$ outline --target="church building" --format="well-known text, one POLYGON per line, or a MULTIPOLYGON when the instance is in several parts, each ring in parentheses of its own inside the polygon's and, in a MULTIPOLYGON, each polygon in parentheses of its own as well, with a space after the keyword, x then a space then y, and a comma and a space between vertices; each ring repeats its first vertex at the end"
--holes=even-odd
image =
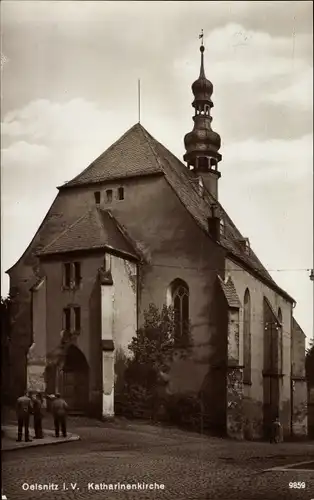
POLYGON ((161 309, 164 304, 173 306, 179 329, 184 336, 184 323, 190 322, 193 347, 189 357, 174 359, 170 370, 167 390, 171 394, 197 394, 202 390, 213 425, 220 425, 230 437, 256 439, 265 436, 271 422, 279 415, 285 436, 307 434, 305 362, 305 335, 293 316, 295 300, 277 285, 255 254, 246 235, 242 235, 219 202, 220 160, 221 137, 212 129, 213 85, 204 74, 204 47, 202 43, 200 73, 193 85, 193 130, 184 136, 185 153, 182 162, 137 123, 78 175, 58 188, 58 194, 24 254, 8 271, 12 300, 11 393, 17 397, 26 388, 61 392, 74 411, 112 417, 115 411, 115 362, 118 351, 130 356, 128 345, 143 322, 144 313, 151 303, 161 309))

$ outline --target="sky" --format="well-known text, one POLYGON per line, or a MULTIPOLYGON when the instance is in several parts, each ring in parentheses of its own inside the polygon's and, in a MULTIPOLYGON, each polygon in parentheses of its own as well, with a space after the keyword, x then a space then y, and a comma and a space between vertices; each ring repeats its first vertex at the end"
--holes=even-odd
POLYGON ((138 121, 138 78, 141 80, 141 123, 149 132, 182 160, 184 152, 183 136, 193 128, 191 83, 199 76, 200 55, 198 34, 204 29, 205 71, 214 86, 213 128, 222 138, 219 189, 220 201, 276 282, 296 299, 295 316, 308 337, 313 337, 313 283, 309 278, 309 269, 313 267, 313 109, 313 48, 312 1, 224 2, 175 2, 5 1, 1 1, 1 60, 1 295, 7 295, 10 281, 4 272, 14 264, 27 247, 57 193, 56 187, 73 178, 134 124, 138 121))

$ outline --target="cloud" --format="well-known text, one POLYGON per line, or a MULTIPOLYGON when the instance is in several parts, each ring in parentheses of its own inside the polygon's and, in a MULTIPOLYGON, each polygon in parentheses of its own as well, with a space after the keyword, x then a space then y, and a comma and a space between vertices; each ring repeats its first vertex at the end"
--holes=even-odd
POLYGON ((297 179, 309 179, 312 174, 313 156, 312 146, 313 142, 312 134, 305 135, 307 136, 292 140, 271 140, 261 141, 250 139, 240 142, 235 142, 228 145, 224 148, 224 169, 228 170, 228 175, 240 175, 244 176, 249 175, 249 182, 272 182, 276 179, 292 183, 297 179))
POLYGON ((72 177, 85 167, 125 131, 125 125, 130 117, 125 113, 125 122, 121 124, 118 113, 114 114, 109 109, 104 109, 92 102, 88 102, 83 99, 74 99, 64 103, 50 101, 42 99, 33 101, 24 107, 7 113, 2 124, 2 133, 3 139, 8 145, 3 151, 3 161, 4 177, 11 175, 10 171, 24 175, 26 168, 28 173, 34 170, 40 168, 56 182, 58 178, 64 182, 65 170, 67 177, 72 177))
POLYGON ((30 144, 24 141, 19 141, 10 145, 9 147, 2 150, 2 160, 3 166, 7 165, 14 166, 14 164, 21 162, 23 163, 25 169, 31 168, 33 165, 44 164, 47 160, 49 156, 49 150, 46 146, 42 145, 34 144, 30 144))
POLYGON ((52 144, 68 143, 69 139, 71 143, 85 141, 88 143, 93 142, 97 142, 104 129, 110 124, 111 115, 110 111, 101 109, 95 103, 81 99, 73 99, 65 103, 53 102, 43 99, 33 101, 21 109, 13 110, 6 115, 2 124, 2 134, 13 138, 23 136, 35 141, 40 141, 52 144), (91 122, 93 123, 93 128, 89 127, 91 122))
MULTIPOLYGON (((268 33, 249 30, 245 29, 243 25, 231 23, 214 30, 205 38, 205 46, 208 48, 205 55, 212 80, 217 84, 230 85, 234 83, 248 84, 252 82, 259 83, 261 91, 266 94, 270 89, 261 86, 274 77, 290 76, 308 68, 304 56, 304 51, 311 43, 311 37, 307 35, 299 35, 297 47, 292 58, 293 38, 289 38, 272 36, 268 33)), ((197 68, 199 64, 195 59, 195 50, 194 45, 188 51, 184 58, 180 58, 175 61, 175 67, 178 72, 187 71, 191 78, 197 74, 197 68)))
POLYGON ((290 107, 301 107, 308 110, 308 109, 313 107, 313 75, 312 68, 308 68, 301 73, 290 86, 279 90, 276 92, 270 94, 264 99, 272 102, 280 104, 284 104, 290 107))

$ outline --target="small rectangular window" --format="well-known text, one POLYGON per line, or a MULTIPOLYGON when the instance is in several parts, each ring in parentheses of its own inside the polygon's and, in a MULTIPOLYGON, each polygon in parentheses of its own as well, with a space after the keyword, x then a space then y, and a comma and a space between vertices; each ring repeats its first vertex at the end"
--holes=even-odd
POLYGON ((81 280, 81 266, 80 262, 74 262, 74 282, 76 287, 79 287, 81 280))
POLYGON ((120 200, 124 200, 124 189, 125 188, 121 187, 119 188, 118 189, 118 199, 120 200))
POLYGON ((63 286, 69 288, 71 284, 71 264, 69 263, 65 263, 63 266, 63 286))
POLYGON ((100 204, 101 197, 101 193, 98 191, 96 192, 94 192, 95 202, 96 204, 100 204))
POLYGON ((108 190, 106 190, 106 200, 108 203, 112 202, 112 190, 110 189, 108 190))
POLYGON ((75 331, 80 331, 81 327, 81 311, 80 307, 74 307, 74 313, 75 327, 75 331))
POLYGON ((70 331, 71 329, 71 309, 69 308, 65 308, 63 311, 63 329, 67 331, 70 331))

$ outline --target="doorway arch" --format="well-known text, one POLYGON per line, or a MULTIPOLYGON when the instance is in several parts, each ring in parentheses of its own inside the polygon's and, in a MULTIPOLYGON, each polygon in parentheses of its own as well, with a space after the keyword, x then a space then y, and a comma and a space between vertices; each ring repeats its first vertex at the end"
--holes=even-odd
POLYGON ((88 408, 89 394, 89 367, 86 358, 80 349, 73 345, 70 345, 67 349, 62 371, 63 372, 62 381, 62 395, 68 404, 70 412, 86 412, 88 408))

